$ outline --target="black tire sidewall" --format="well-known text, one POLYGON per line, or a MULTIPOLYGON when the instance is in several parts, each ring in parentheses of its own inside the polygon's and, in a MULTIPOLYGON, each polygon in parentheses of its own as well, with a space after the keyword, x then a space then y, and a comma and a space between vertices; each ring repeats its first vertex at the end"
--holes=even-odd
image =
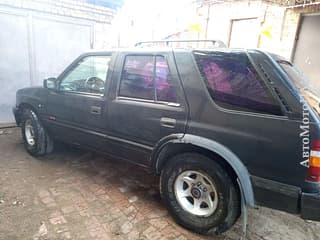
POLYGON ((176 221, 183 226, 193 231, 204 234, 216 227, 217 227, 225 222, 229 211, 233 209, 228 209, 232 190, 233 184, 230 178, 220 165, 204 156, 196 153, 184 153, 176 156, 169 160, 161 174, 161 191, 162 197, 176 221), (188 170, 195 170, 204 173, 215 185, 218 196, 218 206, 214 213, 207 217, 199 217, 187 212, 181 207, 176 198, 174 190, 174 183, 177 177, 183 172, 188 170))
POLYGON ((22 134, 24 145, 26 149, 31 155, 38 156, 44 154, 43 150, 41 146, 44 143, 41 141, 45 141, 43 135, 43 131, 44 131, 41 125, 37 116, 33 110, 29 109, 25 109, 22 114, 22 124, 21 126, 22 134), (33 127, 34 132, 35 144, 33 145, 28 144, 25 134, 25 125, 27 120, 31 120, 31 123, 33 127))

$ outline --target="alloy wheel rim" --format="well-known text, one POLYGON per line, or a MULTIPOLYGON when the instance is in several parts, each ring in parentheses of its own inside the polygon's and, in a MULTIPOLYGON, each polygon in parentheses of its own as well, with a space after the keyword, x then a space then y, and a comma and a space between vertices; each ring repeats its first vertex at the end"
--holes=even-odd
POLYGON ((34 129, 32 125, 32 123, 30 119, 28 119, 25 123, 25 129, 24 129, 26 141, 27 141, 28 145, 33 146, 35 145, 35 142, 34 129))
POLYGON ((217 208, 218 202, 218 197, 216 188, 214 184, 208 175, 202 172, 198 171, 189 170, 181 173, 176 179, 174 185, 174 190, 176 198, 180 206, 187 212, 197 216, 205 217, 209 216, 214 213, 217 208))

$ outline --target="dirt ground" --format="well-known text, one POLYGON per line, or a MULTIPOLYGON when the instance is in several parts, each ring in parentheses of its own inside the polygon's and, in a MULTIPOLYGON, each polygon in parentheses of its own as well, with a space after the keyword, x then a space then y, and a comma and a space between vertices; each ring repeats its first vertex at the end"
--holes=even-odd
MULTIPOLYGON (((189 239, 203 239, 234 240, 240 238, 241 222, 240 220, 231 230, 220 236, 205 237, 194 234, 176 225, 161 202, 158 189, 158 178, 152 176, 142 169, 126 163, 117 161, 67 146, 59 146, 53 154, 39 159, 34 158, 27 154, 23 147, 19 128, 11 128, 9 129, 0 129, 0 240, 29 239, 128 239, 144 239, 157 240, 176 239, 180 240, 189 239)), ((289 240, 306 239, 304 240, 320 239, 320 223, 302 221, 299 217, 264 208, 249 210, 249 222, 247 239, 270 240, 282 239, 289 240)))

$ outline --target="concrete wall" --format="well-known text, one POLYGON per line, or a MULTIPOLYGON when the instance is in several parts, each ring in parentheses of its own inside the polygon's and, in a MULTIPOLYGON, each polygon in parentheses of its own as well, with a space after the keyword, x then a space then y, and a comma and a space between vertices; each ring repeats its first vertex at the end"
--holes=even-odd
POLYGON ((0 0, 0 24, 1 28, 0 37, 0 82, 1 86, 0 91, 0 123, 13 121, 11 109, 15 102, 15 94, 17 89, 24 87, 42 85, 42 80, 47 77, 55 77, 75 58, 84 51, 95 48, 107 48, 109 45, 109 30, 111 26, 111 21, 113 17, 113 11, 107 8, 99 7, 81 2, 62 0, 35 0, 31 1, 23 0, 16 0, 12 1, 0 0))

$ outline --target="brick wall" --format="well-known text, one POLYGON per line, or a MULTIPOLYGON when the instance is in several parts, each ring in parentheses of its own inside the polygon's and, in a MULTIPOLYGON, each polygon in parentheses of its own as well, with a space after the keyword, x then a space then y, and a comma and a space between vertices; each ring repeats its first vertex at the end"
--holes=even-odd
POLYGON ((295 41, 295 37, 297 33, 299 19, 299 15, 296 11, 285 10, 285 13, 283 21, 281 22, 281 26, 282 30, 279 35, 280 45, 276 47, 277 50, 279 54, 285 57, 290 60, 292 56, 292 52, 294 47, 295 41))
MULTIPOLYGON (((283 25, 281 40, 282 44, 281 48, 278 50, 285 56, 289 59, 292 59, 293 56, 292 56, 298 29, 301 16, 304 14, 320 13, 320 4, 314 4, 316 5, 303 6, 295 8, 287 8, 286 11, 285 19, 283 25)), ((319 50, 319 45, 318 48, 319 50)))
MULTIPOLYGON (((320 4, 308 5, 299 7, 295 7, 296 2, 288 1, 287 4, 276 4, 277 1, 269 1, 240 0, 236 1, 229 1, 219 4, 210 5, 210 11, 207 37, 210 39, 219 39, 228 44, 229 42, 232 29, 232 21, 242 19, 257 19, 259 26, 259 31, 256 37, 256 45, 252 46, 252 48, 260 48, 281 55, 290 60, 291 60, 293 50, 298 29, 299 21, 301 14, 314 13, 320 13, 320 4), (269 36, 262 33, 267 30, 270 34, 269 36)), ((205 31, 208 6, 202 6, 198 11, 201 19, 202 32, 196 32, 188 31, 175 36, 178 38, 205 38, 205 31)), ((246 31, 244 31, 242 36, 246 36, 246 31)))

